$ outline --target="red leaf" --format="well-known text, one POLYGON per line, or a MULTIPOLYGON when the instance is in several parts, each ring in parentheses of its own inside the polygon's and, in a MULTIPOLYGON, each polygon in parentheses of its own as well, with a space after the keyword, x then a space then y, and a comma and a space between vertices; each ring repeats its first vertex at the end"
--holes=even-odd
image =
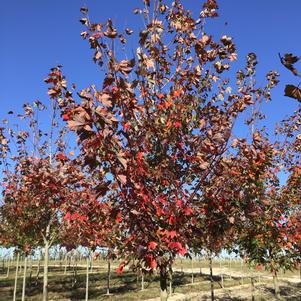
POLYGON ((168 237, 173 238, 177 236, 177 235, 176 231, 167 231, 165 232, 168 237))
POLYGON ((65 161, 69 159, 62 153, 60 153, 56 155, 56 158, 60 160, 65 161))
POLYGON ((157 265, 156 261, 152 258, 151 258, 149 263, 149 267, 152 269, 154 269, 158 266, 157 265))
POLYGON ((125 130, 129 130, 131 127, 129 123, 125 123, 124 125, 123 123, 123 129, 125 130))
POLYGON ((122 220, 121 212, 118 212, 116 219, 116 223, 120 223, 122 220))
POLYGON ((182 125, 182 123, 177 121, 175 122, 174 123, 174 127, 176 128, 180 128, 182 125))
POLYGON ((67 212, 65 216, 64 215, 64 219, 67 221, 70 221, 71 220, 71 216, 70 212, 67 212))
POLYGON ((63 113, 62 117, 64 121, 68 121, 70 117, 68 113, 64 114, 63 113))
POLYGON ((157 247, 157 243, 153 241, 151 241, 150 243, 149 241, 148 247, 151 251, 152 250, 156 248, 157 247))
POLYGON ((177 249, 178 250, 182 249, 182 244, 179 242, 170 242, 169 245, 170 248, 177 249))
POLYGON ((120 274, 122 273, 125 265, 125 262, 123 261, 116 270, 117 273, 120 274))
POLYGON ((83 222, 87 220, 87 217, 83 215, 82 216, 81 215, 79 219, 81 223, 82 222, 83 222))
POLYGON ((184 248, 180 248, 182 249, 179 249, 178 253, 182 256, 184 256, 187 252, 188 251, 184 248))
POLYGON ((185 207, 187 208, 184 208, 184 215, 188 216, 192 214, 193 213, 193 209, 189 207, 185 207))
POLYGON ((138 152, 137 155, 137 159, 140 160, 143 158, 144 154, 143 152, 138 152))
POLYGON ((75 220, 79 219, 80 215, 77 213, 75 213, 71 215, 71 219, 74 220, 75 220))
POLYGON ((183 90, 182 89, 178 89, 180 90, 176 90, 174 93, 175 98, 176 97, 180 96, 183 92, 183 90))

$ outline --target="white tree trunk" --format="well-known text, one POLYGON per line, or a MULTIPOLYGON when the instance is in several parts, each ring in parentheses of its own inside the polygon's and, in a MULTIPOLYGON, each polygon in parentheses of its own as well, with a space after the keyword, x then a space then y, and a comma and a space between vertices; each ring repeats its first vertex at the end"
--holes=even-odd
POLYGON ((50 245, 49 241, 50 229, 50 224, 48 224, 46 229, 46 233, 44 243, 44 264, 43 283, 43 295, 42 300, 44 301, 48 301, 48 274, 49 256, 49 249, 50 245))
POLYGON ((19 262, 19 258, 20 254, 18 252, 17 254, 17 259, 16 266, 15 277, 14 288, 13 297, 13 301, 16 301, 17 284, 18 274, 19 262))
POLYGON ((86 290, 85 297, 85 301, 88 301, 89 291, 89 267, 90 263, 89 256, 87 258, 86 276, 86 290))
POLYGON ((26 284, 26 280, 27 266, 27 255, 25 255, 24 264, 23 279, 22 294, 22 301, 25 301, 26 284))
POLYGON ((107 264, 108 263, 107 278, 107 295, 110 295, 110 275, 111 271, 110 260, 109 258, 108 260, 107 264))
POLYGON ((7 264, 7 271, 6 278, 10 277, 9 276, 10 268, 10 259, 9 257, 7 264))
POLYGON ((194 283, 194 270, 193 259, 191 259, 191 283, 194 283))

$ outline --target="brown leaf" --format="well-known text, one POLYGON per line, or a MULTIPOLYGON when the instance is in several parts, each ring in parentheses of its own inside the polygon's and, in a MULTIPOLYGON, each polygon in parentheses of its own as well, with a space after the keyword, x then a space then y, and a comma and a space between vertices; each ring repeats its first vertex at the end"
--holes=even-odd
POLYGON ((125 31, 127 35, 131 35, 133 32, 134 31, 129 28, 126 28, 125 31))
POLYGON ((117 30, 113 27, 113 24, 111 19, 108 19, 107 24, 106 22, 107 29, 104 33, 105 36, 109 38, 116 38, 118 34, 117 30))
POLYGON ((117 155, 117 158, 122 165, 123 165, 124 169, 128 168, 127 167, 127 160, 121 155, 117 155))
POLYGON ((209 163, 204 161, 199 164, 199 168, 202 170, 207 170, 209 166, 209 163))
POLYGON ((124 175, 121 174, 117 175, 117 177, 122 184, 126 184, 127 180, 127 177, 124 175))
POLYGON ((102 117, 103 121, 108 124, 112 124, 112 122, 118 122, 118 121, 114 115, 104 108, 99 106, 95 109, 95 113, 102 117))
POLYGON ((81 24, 86 25, 88 25, 88 19, 86 18, 82 18, 79 20, 81 24))
POLYGON ((112 107, 111 96, 109 94, 96 92, 96 95, 95 95, 98 101, 102 103, 104 105, 108 107, 112 107))
POLYGON ((287 96, 291 98, 297 99, 300 103, 301 101, 301 89, 300 89, 297 87, 293 85, 286 85, 285 90, 285 96, 287 96))
POLYGON ((283 56, 285 57, 281 57, 279 53, 279 55, 281 62, 284 66, 288 69, 296 76, 299 76, 298 71, 294 66, 295 63, 299 61, 299 58, 291 53, 287 53, 283 56))
POLYGON ((88 8, 85 7, 81 7, 80 10, 81 13, 86 14, 88 13, 88 8))
POLYGON ((235 220, 236 219, 232 216, 231 215, 228 219, 231 224, 234 224, 235 220))

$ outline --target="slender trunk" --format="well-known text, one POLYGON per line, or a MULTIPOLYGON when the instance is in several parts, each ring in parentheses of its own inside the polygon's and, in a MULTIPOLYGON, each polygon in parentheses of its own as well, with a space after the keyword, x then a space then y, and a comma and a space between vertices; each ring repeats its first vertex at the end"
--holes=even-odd
POLYGON ((26 280, 27 266, 27 255, 25 255, 24 262, 24 266, 23 279, 22 294, 22 301, 25 301, 26 284, 26 280))
POLYGON ((21 259, 19 262, 19 266, 18 273, 21 274, 22 272, 22 256, 21 259))
MULTIPOLYGON (((180 261, 181 265, 181 272, 183 272, 183 262, 182 257, 180 261)), ((301 271, 301 266, 300 269, 301 271)), ((301 278, 301 273, 300 276, 301 278)))
POLYGON ((191 259, 191 283, 194 283, 194 273, 193 269, 194 269, 193 263, 193 259, 191 259))
POLYGON ((43 282, 43 301, 48 301, 48 271, 49 253, 49 243, 50 242, 46 241, 44 246, 45 250, 44 259, 44 265, 43 282))
POLYGON ((10 259, 8 259, 7 266, 7 271, 6 278, 10 277, 9 276, 10 268, 10 259))
POLYGON ((90 256, 91 254, 90 261, 90 271, 92 274, 93 270, 93 257, 91 252, 90 256))
POLYGON ((35 276, 36 280, 36 285, 37 285, 39 277, 40 271, 40 259, 39 257, 38 263, 36 277, 35 276))
POLYGON ((210 255, 209 260, 210 277, 211 295, 211 301, 214 301, 214 285, 213 276, 212 261, 212 255, 210 255))
POLYGON ((75 286, 77 282, 77 265, 75 255, 73 258, 73 286, 75 286))
POLYGON ((301 280, 301 263, 299 267, 299 272, 300 278, 301 280))
POLYGON ((243 266, 244 263, 242 259, 241 262, 241 284, 243 285, 244 282, 243 277, 244 273, 242 272, 244 271, 243 266))
POLYGON ((65 256, 65 260, 64 271, 64 275, 66 275, 67 269, 67 262, 68 264, 67 258, 68 260, 67 253, 65 256))
POLYGON ((19 262, 19 258, 20 254, 18 252, 17 254, 17 259, 16 266, 15 277, 14 288, 13 297, 13 301, 16 301, 17 284, 18 274, 19 262))
POLYGON ((173 275, 172 266, 170 263, 169 268, 169 294, 171 297, 172 293, 172 289, 173 275))
POLYGON ((252 301, 255 301, 255 291, 254 278, 252 274, 251 279, 251 287, 252 301))
POLYGON ((110 295, 110 282, 111 270, 111 266, 110 259, 108 259, 107 264, 108 264, 107 267, 107 295, 110 295))
POLYGON ((89 256, 87 257, 87 261, 86 276, 86 288, 85 301, 89 300, 88 299, 89 287, 89 265, 90 263, 89 256))
POLYGON ((48 273, 49 255, 49 239, 50 229, 50 225, 48 225, 46 230, 46 234, 44 244, 44 249, 45 247, 44 254, 44 264, 43 283, 43 295, 42 300, 44 301, 48 301, 48 273))
POLYGON ((221 287, 224 288, 224 276, 225 275, 221 274, 221 287))
POLYGON ((29 261, 29 272, 30 270, 29 275, 29 283, 31 286, 32 276, 32 259, 30 256, 29 261))
POLYGON ((274 271, 273 276, 274 291, 276 298, 280 298, 280 293, 278 280, 278 276, 276 271, 274 271))
POLYGON ((142 269, 141 270, 141 290, 144 290, 144 273, 142 269))
POLYGON ((160 272, 160 300, 163 301, 167 301, 168 296, 167 289, 167 274, 166 267, 161 267, 160 272))

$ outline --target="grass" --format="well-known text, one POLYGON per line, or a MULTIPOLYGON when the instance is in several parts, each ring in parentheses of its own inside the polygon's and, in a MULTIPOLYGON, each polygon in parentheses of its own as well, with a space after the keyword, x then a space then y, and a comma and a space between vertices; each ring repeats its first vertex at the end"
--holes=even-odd
MULTIPOLYGON (((111 276, 110 291, 112 295, 106 296, 106 283, 107 275, 106 262, 101 260, 93 263, 94 267, 89 276, 89 300, 113 300, 132 301, 149 299, 159 296, 159 277, 155 274, 149 275, 148 273, 144 278, 144 291, 141 290, 141 278, 137 279, 137 274, 126 270, 123 274, 117 274, 116 271, 117 262, 113 263, 111 276)), ((58 262, 51 261, 49 272, 49 300, 58 300, 63 301, 72 300, 84 300, 85 296, 86 274, 85 261, 77 262, 77 275, 73 275, 72 264, 68 266, 66 275, 64 272, 64 265, 58 262)), ((191 266, 191 260, 184 260, 177 260, 174 265, 173 284, 173 293, 180 293, 184 294, 202 292, 210 290, 210 278, 206 275, 201 275, 199 270, 209 269, 207 260, 194 260, 193 264, 194 278, 194 283, 192 283, 191 266), (181 273, 182 268, 185 272, 181 273)), ((36 280, 37 262, 34 262, 32 269, 32 276, 30 280, 30 268, 28 268, 26 292, 26 300, 31 301, 37 301, 42 299, 42 274, 43 270, 42 265, 40 271, 40 277, 36 280)), ((13 263, 10 269, 10 273, 8 278, 4 278, 6 274, 6 268, 0 267, 0 301, 12 300, 15 268, 13 263)), ((224 287, 233 287, 241 284, 241 277, 224 277, 224 287)), ((19 275, 18 281, 17 300, 21 300, 23 269, 19 275)), ((213 270, 221 267, 229 268, 229 261, 219 262, 215 261, 213 266, 213 270)), ((231 261, 231 271, 239 272, 242 268, 240 262, 231 261)), ((218 276, 214 276, 214 285, 215 289, 221 289, 221 278, 218 276)), ((246 266, 242 266, 245 274, 255 273, 246 266)), ((297 277, 298 271, 295 271, 290 274, 297 277)), ((244 279, 244 284, 250 283, 250 279, 244 279)), ((263 275, 267 272, 256 272, 263 275)), ((288 292, 283 289, 285 295, 288 292)))

